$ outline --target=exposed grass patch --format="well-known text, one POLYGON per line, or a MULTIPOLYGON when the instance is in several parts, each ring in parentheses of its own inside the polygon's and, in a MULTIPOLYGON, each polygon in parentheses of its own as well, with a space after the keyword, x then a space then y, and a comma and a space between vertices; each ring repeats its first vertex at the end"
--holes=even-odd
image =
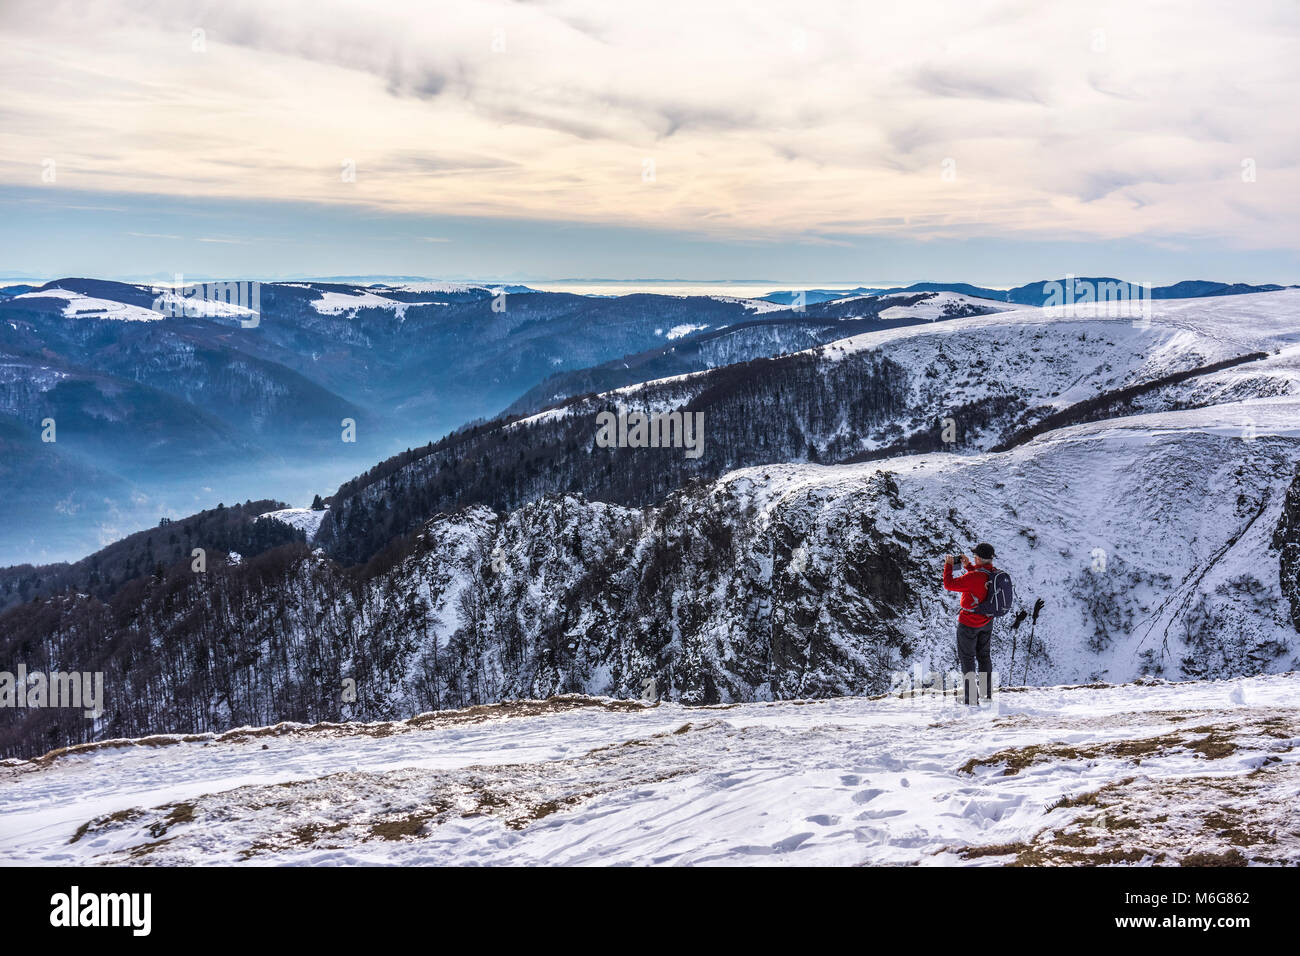
POLYGON ((1005 749, 984 757, 971 758, 959 768, 959 772, 970 774, 982 767, 1003 766, 1002 776, 1013 776, 1035 763, 1047 761, 1080 760, 1092 761, 1107 758, 1124 759, 1139 765, 1146 758, 1169 755, 1178 750, 1188 750, 1207 760, 1223 759, 1237 752, 1240 745, 1227 733, 1238 728, 1199 727, 1188 731, 1085 745, 1061 744, 1045 744, 1005 749), (1204 738, 1192 739, 1190 734, 1205 733, 1204 738))
POLYGON ((159 810, 169 810, 168 815, 162 820, 156 822, 149 827, 150 834, 156 839, 163 837, 173 826, 185 823, 189 823, 194 820, 195 804, 190 802, 162 806, 159 810))
POLYGON ((386 840, 400 840, 405 838, 419 836, 437 814, 431 813, 418 813, 407 816, 383 821, 371 825, 369 832, 370 838, 386 840))
POLYGON ((129 808, 95 818, 81 825, 70 840, 68 844, 75 844, 88 834, 92 832, 96 833, 114 828, 143 816, 145 811, 137 808, 129 808))
POLYGON ((1047 813, 1075 811, 1073 820, 1046 828, 1023 842, 964 847, 955 852, 964 860, 1007 856, 1006 866, 1097 865, 1149 861, 1184 866, 1238 866, 1250 864, 1300 863, 1300 813, 1295 806, 1294 794, 1300 791, 1300 767, 1290 763, 1263 774, 1161 778, 1127 777, 1087 793, 1063 798, 1050 806, 1047 813))

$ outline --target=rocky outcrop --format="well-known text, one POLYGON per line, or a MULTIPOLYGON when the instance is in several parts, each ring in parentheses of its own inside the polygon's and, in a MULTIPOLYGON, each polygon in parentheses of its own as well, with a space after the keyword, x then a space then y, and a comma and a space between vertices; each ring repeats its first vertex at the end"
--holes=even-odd
POLYGON ((1295 479, 1291 484, 1285 498, 1282 514, 1274 535, 1273 544, 1279 553, 1279 575, 1281 588, 1290 605, 1290 617, 1296 629, 1300 633, 1300 464, 1297 464, 1295 479))

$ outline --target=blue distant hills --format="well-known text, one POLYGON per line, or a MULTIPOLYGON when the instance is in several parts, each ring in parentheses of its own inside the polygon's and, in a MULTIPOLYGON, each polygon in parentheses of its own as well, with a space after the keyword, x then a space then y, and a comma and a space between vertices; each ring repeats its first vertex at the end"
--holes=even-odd
MULTIPOLYGON (((1002 302, 1041 307, 1047 301, 1052 283, 1059 283, 1063 288, 1069 277, 1057 280, 1042 280, 1006 290, 981 287, 966 283, 921 282, 904 287, 880 288, 860 287, 840 290, 818 289, 776 291, 761 297, 765 301, 785 305, 792 304, 802 290, 805 304, 812 304, 854 296, 896 294, 920 292, 952 292, 1002 302)), ((1174 299, 1207 297, 1277 291, 1289 286, 1273 284, 1256 285, 1200 280, 1185 280, 1174 284, 1151 288, 1151 299, 1174 299)), ((1081 277, 1073 277, 1076 283, 1116 283, 1127 287, 1132 295, 1139 285, 1111 277, 1081 277)))

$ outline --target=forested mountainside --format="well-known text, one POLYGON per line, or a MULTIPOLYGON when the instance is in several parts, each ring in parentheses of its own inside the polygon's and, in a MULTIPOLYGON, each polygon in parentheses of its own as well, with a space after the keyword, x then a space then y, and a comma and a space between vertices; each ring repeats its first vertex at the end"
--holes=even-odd
POLYGON ((111 693, 104 718, 93 724, 65 711, 0 711, 0 754, 29 756, 66 743, 160 731, 203 731, 284 720, 378 719, 496 700, 574 692, 706 702, 872 693, 887 689, 893 671, 950 668, 952 602, 937 588, 940 556, 978 539, 997 541, 1000 565, 1015 574, 1018 612, 996 632, 993 661, 1005 684, 1228 676, 1295 669, 1299 639, 1283 587, 1280 557, 1292 543, 1300 437, 1300 406, 1295 399, 1270 399, 1206 409, 1144 415, 1059 430, 1003 453, 929 454, 854 465, 775 465, 746 469, 675 491, 654 508, 630 509, 568 495, 548 496, 505 515, 477 505, 426 521, 409 552, 388 570, 362 577, 297 543, 197 575, 181 564, 106 602, 73 593, 27 603, 0 616, 1 654, 20 648, 29 667, 103 670, 111 693), (1244 416, 1257 423, 1258 434, 1243 438, 1236 424, 1244 416))
POLYGON ((642 382, 808 349, 817 345, 863 333, 952 318, 988 314, 1008 310, 1008 306, 964 296, 925 292, 902 295, 867 295, 804 305, 799 311, 789 310, 748 322, 735 323, 716 330, 700 331, 649 351, 629 355, 595 366, 554 375, 525 393, 505 410, 505 416, 528 415, 578 395, 603 392, 642 382))
MULTIPOLYGON (((262 283, 258 288, 259 315, 232 303, 202 305, 147 286, 88 279, 64 279, 0 298, 0 476, 7 493, 0 505, 0 561, 37 561, 44 555, 84 554, 124 532, 221 501, 326 491, 397 449, 424 443, 467 421, 493 414, 547 376, 600 363, 666 342, 675 327, 715 329, 778 311, 770 303, 700 297, 641 295, 604 298, 506 288, 436 283, 360 286, 332 283, 262 283)), ((759 339, 751 347, 780 344, 759 339)))
POLYGON ((1293 351, 1273 356, 1294 338, 1298 294, 1290 291, 1251 297, 1156 303, 1150 322, 1050 310, 1026 309, 865 334, 799 353, 748 362, 575 399, 529 418, 483 423, 388 461, 338 488, 318 540, 339 561, 359 564, 433 514, 477 503, 508 511, 548 493, 570 492, 625 505, 648 505, 692 478, 712 478, 745 465, 787 461, 838 462, 935 449, 972 450, 1002 447, 1051 417, 1055 426, 1128 412, 1186 407, 1296 391, 1293 351), (689 458, 680 448, 624 449, 597 446, 598 415, 617 408, 703 414, 702 455, 689 458))
POLYGON ((179 562, 189 567, 196 557, 194 549, 202 549, 205 563, 210 552, 214 561, 226 562, 232 552, 238 556, 254 555, 283 544, 305 541, 305 534, 283 522, 260 518, 265 514, 285 507, 282 501, 264 500, 224 506, 165 522, 154 528, 132 534, 78 561, 34 566, 29 564, 0 568, 0 611, 17 604, 69 589, 106 601, 127 584, 143 576, 162 577, 166 570, 179 562))
MULTIPOLYGON (((574 396, 808 348, 856 333, 1039 302, 1059 283, 1038 283, 1002 292, 959 284, 927 283, 881 295, 865 290, 823 290, 786 303, 725 297, 642 294, 607 297, 538 292, 527 287, 431 282, 271 282, 258 285, 256 322, 247 305, 209 303, 200 308, 181 294, 200 290, 67 277, 37 286, 15 284, 0 293, 0 480, 8 492, 0 506, 0 563, 73 560, 134 530, 226 501, 276 496, 300 505, 402 448, 422 447, 452 429, 499 413, 531 413, 574 396)), ((1218 283, 1184 283, 1151 292, 1154 298, 1192 294, 1232 296, 1250 289, 1218 283)))

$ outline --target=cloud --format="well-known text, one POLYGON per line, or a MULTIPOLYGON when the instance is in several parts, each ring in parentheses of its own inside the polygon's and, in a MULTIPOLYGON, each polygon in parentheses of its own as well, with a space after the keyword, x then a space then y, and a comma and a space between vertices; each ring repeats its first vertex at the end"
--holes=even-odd
POLYGON ((983 64, 953 64, 944 66, 926 66, 916 71, 912 83, 920 93, 942 98, 965 98, 991 100, 1018 100, 1046 105, 1045 85, 1041 77, 1034 74, 996 71, 983 64))
POLYGON ((45 157, 58 161, 59 183, 78 189, 235 199, 276 199, 453 215, 620 224, 753 239, 863 235, 1094 238, 1191 236, 1295 249, 1300 200, 1300 133, 1291 119, 1299 83, 1293 69, 1300 17, 1291 7, 1191 0, 1176 7, 1105 0, 1085 5, 916 0, 902 8, 821 0, 714 5, 681 0, 645 5, 566 0, 541 3, 291 0, 273 5, 247 0, 103 0, 94 4, 6 0, 0 14, 2 184, 32 183, 45 157), (1253 182, 1240 175, 1245 158, 1257 164, 1253 182))

